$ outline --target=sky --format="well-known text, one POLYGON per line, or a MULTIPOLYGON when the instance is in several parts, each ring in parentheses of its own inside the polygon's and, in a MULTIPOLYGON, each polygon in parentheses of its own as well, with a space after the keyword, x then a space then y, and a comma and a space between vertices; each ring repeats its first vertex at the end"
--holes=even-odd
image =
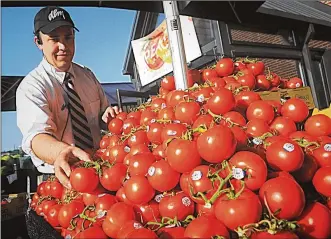
MULTIPOLYGON (((129 76, 123 76, 122 71, 127 50, 129 43, 131 32, 136 11, 107 8, 68 7, 64 8, 69 12, 76 26, 80 30, 76 34, 76 50, 74 61, 90 68, 96 75, 100 82, 104 83, 109 82, 126 82, 130 81, 129 76)), ((33 21, 35 14, 39 11, 39 7, 28 7, 24 8, 1 8, 1 74, 5 76, 22 76, 26 75, 38 65, 42 58, 42 54, 33 42, 33 21)), ((16 112, 1 112, 1 132, 2 136, 1 145, 1 151, 11 150, 21 145, 22 136, 19 129, 16 124, 16 112)))

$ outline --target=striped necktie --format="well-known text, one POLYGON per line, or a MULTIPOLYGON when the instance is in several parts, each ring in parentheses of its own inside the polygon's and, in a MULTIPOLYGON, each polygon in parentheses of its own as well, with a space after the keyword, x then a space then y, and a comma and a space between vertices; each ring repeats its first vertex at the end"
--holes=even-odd
POLYGON ((72 127, 74 140, 76 146, 82 149, 93 148, 93 140, 91 132, 88 126, 88 122, 86 117, 84 108, 82 105, 80 97, 74 89, 74 85, 70 77, 70 73, 66 73, 64 81, 64 88, 68 96, 68 107, 71 117, 72 127))

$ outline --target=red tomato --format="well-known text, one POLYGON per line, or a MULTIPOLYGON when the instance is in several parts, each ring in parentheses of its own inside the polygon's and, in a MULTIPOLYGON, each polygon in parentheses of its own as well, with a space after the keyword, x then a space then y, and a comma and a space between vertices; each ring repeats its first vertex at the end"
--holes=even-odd
POLYGON ((270 167, 276 170, 286 171, 288 172, 292 172, 301 168, 302 165, 304 160, 304 154, 300 146, 294 142, 290 140, 280 140, 276 142, 275 142, 269 146, 266 150, 266 158, 268 163, 270 167))
POLYGON ((280 77, 275 73, 271 73, 272 76, 271 81, 271 86, 274 87, 278 87, 280 84, 280 77))
POLYGON ((191 175, 190 172, 184 172, 186 173, 182 173, 180 177, 179 184, 180 182, 180 187, 183 192, 188 195, 190 194, 189 186, 189 182, 190 176, 191 175))
POLYGON ((235 111, 230 111, 223 115, 224 119, 219 123, 225 125, 229 127, 231 127, 233 126, 232 122, 233 123, 237 124, 241 126, 245 126, 246 124, 246 119, 239 113, 235 111))
POLYGON ((279 135, 286 136, 290 135, 292 133, 297 131, 296 125, 294 121, 288 118, 284 117, 276 117, 272 122, 269 128, 277 132, 279 135))
POLYGON ((176 89, 175 83, 174 76, 166 76, 162 79, 161 83, 161 87, 166 90, 171 91, 176 89))
POLYGON ((311 181, 314 175, 318 168, 318 164, 316 162, 314 158, 306 154, 304 158, 304 161, 301 167, 297 170, 292 173, 292 174, 298 182, 302 183, 309 182, 311 181))
POLYGON ((38 185, 37 190, 38 195, 43 196, 45 196, 46 195, 45 188, 47 181, 44 181, 42 182, 38 185))
POLYGON ((128 143, 129 147, 137 146, 138 145, 143 144, 147 145, 151 142, 148 140, 147 133, 145 130, 140 130, 136 132, 128 139, 128 143))
POLYGON ((148 153, 140 153, 133 156, 130 159, 128 170, 130 176, 140 175, 145 176, 147 173, 149 168, 155 161, 156 160, 154 156, 151 152, 146 152, 148 153))
POLYGON ((135 220, 135 213, 133 207, 124 203, 125 202, 118 202, 111 206, 112 207, 108 210, 107 215, 104 221, 103 220, 102 228, 103 230, 107 235, 108 236, 112 238, 116 238, 119 231, 123 225, 126 221, 135 220))
POLYGON ((321 143, 320 147, 317 148, 312 151, 311 154, 314 158, 319 167, 323 167, 330 166, 331 168, 331 143, 321 143))
POLYGON ((236 106, 237 108, 246 110, 249 105, 256 101, 262 100, 261 99, 260 95, 256 92, 250 91, 241 91, 240 93, 235 96, 236 106))
POLYGON ((108 135, 104 135, 100 141, 99 145, 100 149, 106 149, 109 145, 110 136, 108 135))
POLYGON ((190 101, 192 102, 182 102, 177 105, 175 111, 175 115, 176 119, 183 123, 192 124, 198 118, 200 111, 200 107, 198 103, 196 102, 190 101))
POLYGON ((299 238, 294 232, 286 231, 280 231, 275 234, 271 234, 267 232, 254 232, 251 237, 251 239, 299 239, 299 238))
POLYGON ((192 128, 195 129, 193 128, 198 128, 199 126, 204 125, 209 129, 210 128, 213 121, 213 117, 209 114, 205 114, 207 115, 201 115, 197 118, 193 124, 192 128))
POLYGON ((207 68, 209 69, 204 69, 202 72, 202 79, 204 82, 211 79, 211 78, 216 77, 218 76, 216 71, 213 69, 207 68))
POLYGON ((118 202, 118 201, 114 195, 108 194, 102 194, 98 196, 95 202, 95 212, 98 216, 98 213, 105 211, 108 211, 111 207, 113 205, 118 202))
POLYGON ((158 235, 160 239, 171 239, 184 238, 185 228, 183 227, 172 227, 166 228, 168 227, 164 227, 158 230, 158 235))
MULTIPOLYGON (((216 77, 209 80, 213 83, 212 89, 215 91, 216 91, 221 88, 224 88, 226 84, 225 80, 224 79, 219 77, 216 77)), ((233 77, 232 79, 234 79, 233 77)))
POLYGON ((215 218, 214 205, 211 205, 211 206, 207 204, 208 205, 204 204, 198 204, 197 202, 196 207, 196 213, 200 216, 214 216, 215 218))
POLYGON ((173 139, 175 140, 171 141, 166 150, 167 160, 170 166, 175 170, 180 173, 184 173, 189 171, 200 164, 201 163, 201 159, 198 151, 196 142, 180 139, 173 139))
POLYGON ((246 133, 243 128, 236 126, 234 126, 230 128, 234 136, 237 141, 237 150, 246 147, 248 142, 248 138, 246 134, 246 133))
POLYGON ((187 129, 185 125, 184 124, 176 123, 172 123, 165 125, 165 126, 162 131, 161 136, 162 141, 164 142, 172 138, 176 137, 180 137, 187 129))
POLYGON ((199 192, 204 193, 215 189, 218 187, 218 183, 212 182, 210 178, 208 178, 208 174, 210 174, 216 171, 206 165, 200 165, 191 170, 188 180, 189 182, 189 187, 192 187, 193 193, 196 194, 199 192))
POLYGON ((81 201, 74 200, 68 204, 63 205, 60 209, 58 213, 58 221, 61 227, 66 228, 68 228, 70 224, 71 219, 76 215, 81 213, 83 211, 84 207, 84 203, 81 201))
POLYGON ((271 81, 264 75, 258 75, 256 78, 256 84, 255 88, 260 90, 262 91, 266 91, 270 89, 271 85, 271 81))
MULTIPOLYGON (((203 88, 202 88, 196 91, 192 92, 193 97, 194 95, 195 100, 200 100, 200 102, 205 101, 205 99, 207 99, 212 95, 214 91, 212 87, 205 87, 203 88)), ((220 77, 219 79, 221 79, 220 77)))
POLYGON ((251 90, 253 90, 254 89, 256 84, 256 80, 253 74, 246 74, 239 76, 237 80, 242 86, 246 86, 247 87, 251 90))
POLYGON ((213 95, 207 102, 206 104, 208 108, 209 109, 215 114, 223 114, 228 112, 234 108, 235 104, 235 100, 233 95, 231 91, 227 89, 222 89, 224 88, 217 90, 213 95))
POLYGON ((134 118, 129 118, 123 121, 123 133, 125 134, 129 134, 133 128, 137 128, 140 124, 138 119, 134 118))
POLYGON ((171 91, 165 89, 161 87, 159 89, 159 93, 160 97, 166 99, 167 94, 171 91))
POLYGON ((215 218, 214 216, 199 216, 188 225, 185 231, 184 236, 188 238, 213 238, 217 236, 225 239, 229 239, 230 235, 227 229, 223 223, 215 218))
POLYGON ((106 152, 109 151, 109 156, 107 160, 108 161, 111 163, 121 163, 123 162, 125 157, 130 151, 130 147, 127 146, 123 144, 121 145, 116 145, 113 147, 109 149, 109 147, 106 151, 106 152))
POLYGON ((232 82, 228 82, 224 87, 226 89, 231 91, 232 92, 233 92, 238 89, 242 87, 241 83, 237 81, 230 81, 232 82))
POLYGON ((246 188, 240 195, 240 196, 234 199, 228 198, 227 194, 223 194, 214 204, 215 215, 217 219, 224 223, 226 227, 232 230, 236 229, 237 227, 247 225, 245 224, 255 223, 259 221, 262 215, 262 206, 259 200, 258 196, 251 191, 246 188))
POLYGON ((331 167, 329 166, 327 167, 322 167, 317 170, 314 176, 312 181, 316 191, 323 195, 327 197, 331 197, 331 167))
POLYGON ((290 88, 292 89, 296 88, 303 87, 303 83, 301 79, 297 77, 294 77, 290 79, 286 84, 286 88, 290 88))
POLYGON ((158 112, 157 119, 166 120, 171 120, 171 121, 176 119, 175 114, 173 107, 166 107, 162 109, 158 112))
POLYGON ((121 163, 116 163, 116 164, 108 168, 103 168, 102 175, 102 177, 100 177, 100 182, 102 186, 106 189, 110 191, 116 191, 120 189, 125 179, 127 172, 127 166, 121 163))
POLYGON ((127 116, 127 118, 135 118, 139 120, 140 122, 141 115, 141 111, 134 111, 130 112, 127 116))
POLYGON ((61 198, 63 192, 63 188, 64 189, 62 185, 58 180, 54 180, 54 181, 49 182, 49 188, 48 193, 49 195, 59 199, 61 198))
POLYGON ((331 213, 326 206, 318 202, 314 202, 307 206, 301 215, 297 220, 299 227, 300 225, 300 230, 299 230, 301 238, 312 238, 316 239, 321 238, 330 238, 331 234, 331 213))
POLYGON ((123 120, 122 121, 126 120, 126 119, 128 115, 128 113, 126 112, 120 112, 120 113, 116 115, 116 118, 123 120))
POLYGON ((128 235, 135 230, 144 227, 138 221, 130 220, 131 221, 126 221, 119 231, 116 238, 127 238, 128 235))
POLYGON ((147 177, 150 184, 154 189, 160 192, 170 191, 172 189, 178 184, 180 176, 180 174, 171 167, 168 162, 164 160, 159 160, 161 161, 154 162, 149 168, 147 177))
POLYGON ((48 213, 51 207, 57 204, 58 203, 54 200, 46 200, 48 201, 44 201, 41 205, 42 205, 42 211, 44 216, 46 216, 48 213))
POLYGON ((306 132, 311 135, 319 137, 320 136, 326 136, 331 135, 331 118, 328 117, 328 116, 320 114, 319 114, 309 117, 305 123, 304 127, 306 132))
POLYGON ((255 101, 249 105, 246 112, 246 116, 248 120, 250 120, 254 118, 261 119, 270 124, 274 118, 275 114, 274 115, 274 110, 272 106, 266 102, 262 100, 258 100, 260 101, 255 101))
POLYGON ((129 239, 135 239, 139 238, 144 239, 157 239, 157 235, 152 231, 146 228, 139 228, 135 230, 128 234, 126 238, 129 239))
POLYGON ((194 212, 194 203, 185 193, 181 192, 178 192, 174 194, 176 195, 169 194, 164 196, 161 200, 159 204, 159 208, 160 214, 162 217, 166 217, 173 218, 177 217, 178 220, 184 220, 188 215, 192 215, 194 212))
POLYGON ((162 98, 154 98, 151 102, 151 109, 154 110, 159 110, 166 107, 166 100, 162 98))
POLYGON ((164 158, 165 158, 165 153, 163 145, 159 145, 155 148, 154 148, 153 152, 152 152, 156 159, 156 160, 160 160, 164 158))
POLYGON ((278 177, 267 180, 260 189, 259 194, 260 200, 264 203, 264 196, 266 199, 266 201, 272 213, 275 213, 277 210, 281 210, 276 216, 277 218, 282 219, 291 220, 300 216, 304 208, 305 204, 305 196, 303 191, 299 184, 294 180, 288 177, 278 177))
POLYGON ((86 206, 88 205, 92 205, 96 202, 95 201, 98 197, 98 195, 103 194, 105 192, 104 188, 99 185, 96 190, 91 193, 84 193, 83 196, 83 201, 86 206))
POLYGON ((159 203, 153 200, 152 200, 146 204, 140 205, 135 207, 135 210, 139 216, 142 220, 142 223, 144 223, 155 220, 156 217, 156 219, 160 218, 159 205, 159 203))
POLYGON ((148 125, 153 122, 154 122, 154 121, 157 117, 157 116, 156 112, 152 111, 151 108, 149 108, 147 109, 143 111, 142 110, 140 121, 140 125, 148 125))
POLYGON ((151 185, 149 183, 146 177, 144 176, 133 176, 124 183, 124 191, 127 198, 127 199, 133 203, 138 204, 144 204, 150 201, 153 197, 155 193, 155 191, 151 185))
POLYGON ((307 132, 303 131, 297 131, 295 132, 294 132, 290 134, 289 133, 289 138, 295 141, 296 141, 300 140, 298 141, 304 140, 311 141, 309 142, 317 141, 317 138, 309 135, 307 132))
POLYGON ((116 134, 121 134, 123 129, 122 130, 123 125, 123 121, 121 119, 115 118, 111 120, 108 125, 108 129, 111 133, 116 134))
POLYGON ((267 167, 263 159, 258 155, 254 153, 247 151, 240 151, 233 155, 231 159, 229 161, 230 165, 234 166, 234 167, 243 169, 245 172, 245 186, 249 189, 253 191, 257 190, 263 185, 267 178, 267 167))
POLYGON ((216 63, 215 70, 218 76, 222 77, 231 75, 233 73, 234 69, 234 63, 232 59, 230 58, 225 58, 221 59, 216 63))
POLYGON ((213 163, 219 163, 230 157, 234 152, 236 148, 237 143, 235 138, 231 130, 227 126, 218 125, 208 130, 200 135, 197 140, 197 148, 199 153, 202 158, 208 162, 213 163), (222 145, 222 147, 219 146, 222 145))
POLYGON ((265 66, 263 62, 262 61, 258 61, 255 63, 250 63, 246 65, 248 67, 246 68, 252 71, 250 72, 252 72, 254 76, 260 75, 264 73, 265 66))
POLYGON ((88 239, 92 239, 96 238, 101 239, 106 239, 108 238, 106 234, 104 232, 100 226, 91 226, 78 234, 75 238, 88 239))
POLYGON ((281 109, 281 115, 287 117, 291 119, 295 122, 301 122, 305 120, 308 117, 309 113, 309 109, 305 102, 303 100, 299 99, 294 99, 294 98, 286 101, 283 105, 281 109))
POLYGON ((58 217, 60 210, 62 207, 62 205, 58 204, 54 204, 56 205, 51 206, 48 211, 46 215, 46 219, 49 224, 50 224, 54 227, 56 227, 60 225, 59 222, 58 217))
POLYGON ((187 74, 187 85, 188 87, 192 87, 194 84, 195 83, 200 82, 200 78, 201 79, 199 70, 193 69, 188 69, 187 74))
POLYGON ((235 67, 235 71, 240 71, 247 68, 245 63, 241 62, 242 61, 238 61, 234 63, 235 67))
POLYGON ((93 192, 97 187, 99 183, 99 178, 97 173, 95 169, 91 168, 76 168, 71 172, 70 177, 70 183, 73 189, 80 192, 87 193, 93 192))
POLYGON ((126 203, 128 205, 135 205, 135 204, 128 200, 124 191, 124 187, 121 187, 116 193, 116 197, 118 200, 118 201, 126 203))
POLYGON ((169 106, 172 107, 176 107, 179 103, 183 101, 183 97, 188 95, 187 92, 186 92, 182 90, 176 90, 172 92, 171 93, 169 100, 167 98, 167 103, 166 101, 168 108, 169 106))

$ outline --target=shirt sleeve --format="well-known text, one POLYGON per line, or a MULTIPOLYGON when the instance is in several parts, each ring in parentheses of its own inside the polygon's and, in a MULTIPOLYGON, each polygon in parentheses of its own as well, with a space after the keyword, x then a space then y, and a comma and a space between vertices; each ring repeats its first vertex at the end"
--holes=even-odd
POLYGON ((39 134, 44 133, 51 135, 55 132, 57 128, 53 120, 52 114, 50 110, 49 104, 47 100, 46 94, 38 82, 33 81, 27 82, 25 81, 30 81, 30 79, 25 79, 18 88, 16 94, 17 122, 17 124, 23 136, 22 143, 22 147, 23 151, 30 155, 32 158, 36 167, 44 163, 43 161, 38 158, 32 150, 31 143, 34 137, 39 134))

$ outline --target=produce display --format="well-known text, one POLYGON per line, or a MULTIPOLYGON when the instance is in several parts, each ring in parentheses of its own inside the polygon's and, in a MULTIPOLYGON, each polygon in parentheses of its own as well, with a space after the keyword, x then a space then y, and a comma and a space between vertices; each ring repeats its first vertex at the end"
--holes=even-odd
POLYGON ((78 162, 72 166, 70 178, 72 190, 65 189, 54 177, 40 184, 32 200, 31 207, 66 238, 198 238, 287 239, 306 238, 327 239, 331 237, 331 119, 325 115, 311 115, 307 105, 300 99, 290 99, 285 102, 270 100, 263 101, 257 91, 302 87, 302 80, 298 78, 283 79, 274 72, 270 72, 263 62, 246 58, 237 60, 222 57, 214 67, 201 70, 189 70, 188 90, 176 90, 174 77, 168 76, 162 80, 158 95, 153 97, 130 113, 122 112, 109 122, 108 131, 104 132, 99 149, 94 150, 92 162, 78 162))

